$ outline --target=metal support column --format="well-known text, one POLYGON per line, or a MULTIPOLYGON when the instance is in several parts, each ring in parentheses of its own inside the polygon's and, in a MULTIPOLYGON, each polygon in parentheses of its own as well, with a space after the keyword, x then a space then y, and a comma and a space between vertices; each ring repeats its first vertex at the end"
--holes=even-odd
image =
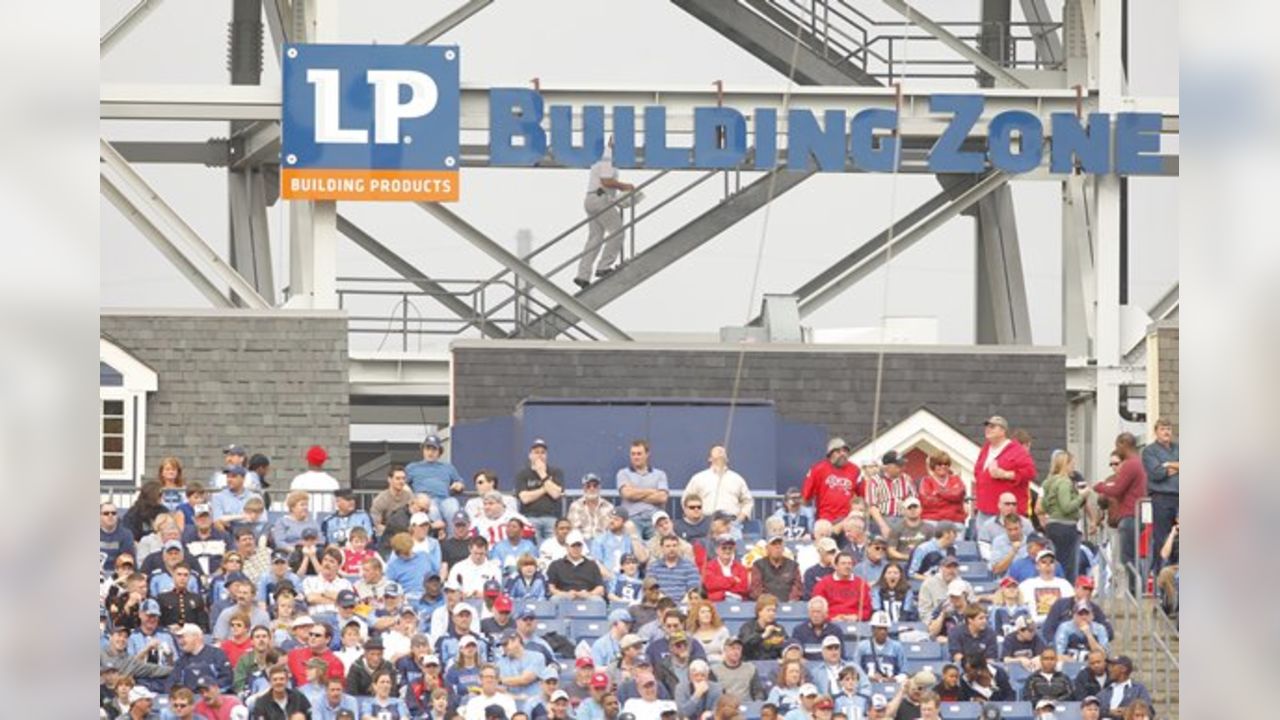
POLYGON ((978 344, 1032 344, 1027 297, 1011 189, 1006 185, 979 202, 974 211, 977 216, 976 298, 975 339, 978 344))
MULTIPOLYGON (((266 200, 262 175, 252 166, 228 167, 228 191, 229 259, 233 267, 253 285, 260 295, 274 302, 275 289, 269 232, 266 217, 266 200)), ((259 85, 262 79, 263 48, 262 0, 232 0, 232 16, 228 30, 228 68, 232 85, 259 85)), ((232 139, 255 126, 254 122, 233 119, 229 124, 232 139)))

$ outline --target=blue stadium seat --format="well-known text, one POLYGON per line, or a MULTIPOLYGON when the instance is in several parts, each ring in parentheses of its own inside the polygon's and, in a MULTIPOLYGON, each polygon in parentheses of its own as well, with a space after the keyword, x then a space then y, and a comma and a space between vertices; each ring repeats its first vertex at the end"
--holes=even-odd
POLYGON ((985 582, 995 579, 987 565, 979 560, 974 562, 962 563, 958 566, 959 576, 970 583, 985 582))
POLYGON ((724 620, 724 625, 729 632, 731 636, 737 636, 742 626, 750 621, 746 619, 735 619, 729 618, 724 620))
POLYGON ((918 595, 921 589, 923 584, 923 580, 914 577, 909 579, 909 585, 912 591, 918 595))
POLYGON ((981 557, 977 542, 966 540, 958 540, 955 545, 956 552, 956 556, 962 563, 972 561, 980 561, 981 557))
POLYGON ((808 619, 786 619, 779 617, 777 623, 786 630, 788 637, 794 635, 796 628, 805 623, 808 619))
POLYGON ((533 601, 523 601, 516 608, 517 612, 525 607, 531 607, 538 619, 543 620, 556 619, 559 615, 559 603, 552 600, 537 600, 533 601))
MULTIPOLYGON (((923 621, 903 621, 895 624, 890 627, 890 632, 891 636, 896 637, 902 633, 912 631, 927 632, 928 625, 923 621)), ((870 631, 868 624, 868 636, 870 631)))
POLYGON ((943 702, 940 706, 940 716, 948 720, 977 720, 981 715, 982 707, 979 703, 973 702, 943 702))
POLYGON ((576 643, 588 637, 594 638, 598 638, 608 632, 608 624, 606 620, 598 619, 573 619, 569 621, 568 630, 570 638, 576 643))
POLYGON ((745 521, 742 525, 742 532, 745 539, 749 538, 758 539, 763 535, 763 521, 753 518, 745 521))
POLYGON ((989 579, 979 582, 971 583, 973 591, 976 595, 988 595, 993 593, 996 591, 998 584, 995 579, 989 579))
POLYGON ((753 701, 740 705, 740 710, 743 716, 747 720, 758 720, 761 716, 761 711, 765 701, 753 701))
POLYGON ((1072 702, 1058 703, 1058 708, 1055 712, 1055 720, 1082 720, 1081 702, 1072 702))
POLYGON ((856 658, 856 651, 859 640, 851 637, 846 637, 842 645, 842 655, 844 659, 856 658))
POLYGON ((725 601, 717 605, 717 609, 722 619, 726 620, 733 619, 741 619, 739 620, 751 619, 755 617, 755 605, 754 601, 725 601))
POLYGON ((775 684, 778 665, 778 661, 774 660, 758 660, 754 661, 760 680, 770 688, 775 684))
POLYGON ((1006 702, 998 704, 1002 714, 1003 720, 1034 720, 1034 711, 1031 703, 1025 702, 1006 702))
POLYGON ((896 682, 888 681, 890 682, 877 682, 871 683, 871 694, 882 694, 886 699, 894 697, 897 692, 898 686, 896 682))
POLYGON ((777 611, 777 617, 778 621, 791 620, 807 620, 808 614, 807 603, 803 602, 789 602, 785 603, 779 603, 777 611))
POLYGON ((902 646, 907 660, 941 660, 944 656, 944 652, 941 644, 936 642, 928 641, 920 642, 906 643, 902 646))
POLYGON ((946 663, 941 658, 931 659, 912 659, 908 658, 904 668, 905 675, 912 676, 923 670, 927 670, 936 676, 940 676, 942 666, 946 663))
POLYGON ((538 619, 535 624, 536 634, 543 635, 549 632, 562 632, 563 628, 563 623, 556 619, 538 619))
POLYGON ((870 637, 870 627, 868 622, 847 622, 840 624, 841 629, 844 633, 846 638, 856 638, 860 639, 870 637))
POLYGON ((591 618, 595 619, 607 617, 607 604, 603 599, 593 598, 585 600, 560 601, 559 616, 566 618, 591 618))
MULTIPOLYGON (((1006 663, 1005 668, 1006 672, 1009 676, 1010 684, 1016 692, 1020 695, 1026 680, 1032 673, 1018 663, 1006 663)), ((1069 676, 1073 681, 1075 676, 1069 676)))
POLYGON ((1062 663, 1061 671, 1074 681, 1075 678, 1084 668, 1087 663, 1071 661, 1062 663))

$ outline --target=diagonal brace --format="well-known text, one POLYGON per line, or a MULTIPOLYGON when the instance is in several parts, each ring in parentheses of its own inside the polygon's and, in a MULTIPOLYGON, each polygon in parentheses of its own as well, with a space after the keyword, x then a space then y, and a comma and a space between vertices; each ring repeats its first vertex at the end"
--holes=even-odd
POLYGON ((974 64, 975 66, 1012 87, 1026 88, 1029 86, 991 58, 957 37, 949 31, 917 10, 906 0, 881 0, 888 6, 902 15, 911 23, 915 24, 927 31, 946 46, 974 64))

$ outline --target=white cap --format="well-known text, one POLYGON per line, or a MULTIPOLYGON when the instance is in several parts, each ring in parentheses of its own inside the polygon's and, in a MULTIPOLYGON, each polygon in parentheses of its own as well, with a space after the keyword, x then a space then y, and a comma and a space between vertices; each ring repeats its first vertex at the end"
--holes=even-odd
POLYGON ((561 700, 570 701, 570 696, 566 691, 562 690, 557 690, 551 694, 551 701, 554 702, 561 700))
POLYGON ((888 613, 884 611, 875 611, 872 615, 869 622, 870 628, 881 627, 887 628, 891 626, 891 622, 888 613))
POLYGON ((567 535, 565 542, 566 546, 571 546, 577 544, 585 544, 585 540, 581 532, 575 529, 570 531, 567 535))
POLYGON ((798 695, 802 697, 815 696, 819 694, 815 685, 811 683, 805 683, 798 688, 798 695))
POLYGON ((178 634, 184 636, 197 635, 203 637, 204 631, 197 625, 193 623, 186 623, 179 629, 178 634))
POLYGON ((130 706, 141 700, 148 699, 153 699, 157 696, 146 687, 139 685, 133 687, 128 694, 128 701, 130 706))
POLYGON ((291 629, 304 626, 310 626, 315 624, 315 622, 311 616, 307 615, 301 615, 293 620, 290 624, 291 629))
POLYGON ((1037 701, 1035 708, 1036 710, 1049 709, 1057 710, 1057 705, 1053 700, 1046 698, 1037 701))
POLYGON ((824 648, 831 646, 836 646, 838 647, 842 645, 840 639, 833 635, 828 635, 822 639, 821 646, 824 648))
POLYGON ((462 589, 461 585, 456 579, 451 577, 444 583, 443 588, 446 591, 461 591, 462 589))
POLYGON ((949 596, 967 596, 971 591, 971 586, 967 581, 958 578, 948 583, 947 590, 949 596))
POLYGON ((654 525, 661 519, 670 519, 670 515, 664 511, 660 510, 653 513, 651 517, 651 521, 654 525))
POLYGON ((430 524, 430 519, 429 515, 423 512, 416 512, 411 515, 410 522, 411 526, 430 524))
POLYGON ((467 602, 459 602, 452 609, 451 613, 455 616, 465 612, 474 615, 476 610, 467 602))
POLYGON ((474 635, 465 635, 460 639, 458 644, 459 648, 469 645, 477 645, 478 641, 474 635))

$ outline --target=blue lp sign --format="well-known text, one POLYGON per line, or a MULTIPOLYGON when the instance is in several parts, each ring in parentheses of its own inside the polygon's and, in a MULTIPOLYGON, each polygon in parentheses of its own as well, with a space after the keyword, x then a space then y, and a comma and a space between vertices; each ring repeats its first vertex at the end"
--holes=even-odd
POLYGON ((292 44, 285 47, 282 63, 282 195, 285 199, 452 201, 459 197, 458 168, 460 160, 460 54, 457 46, 376 46, 292 44))

